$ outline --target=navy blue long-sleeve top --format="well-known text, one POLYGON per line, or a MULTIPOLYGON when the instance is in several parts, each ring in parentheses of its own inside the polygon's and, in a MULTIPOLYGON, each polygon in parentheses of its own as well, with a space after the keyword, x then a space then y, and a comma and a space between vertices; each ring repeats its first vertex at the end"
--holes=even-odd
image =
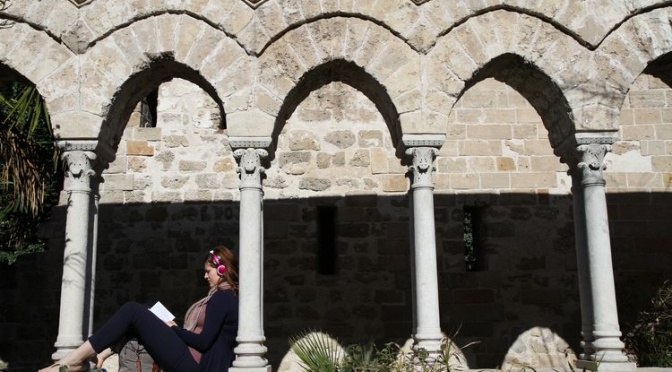
POLYGON ((238 297, 230 290, 220 291, 213 294, 207 304, 203 328, 200 333, 194 333, 176 326, 171 327, 185 343, 202 354, 199 367, 200 371, 207 372, 218 372, 227 371, 233 361, 234 355, 233 350, 238 327, 238 297))

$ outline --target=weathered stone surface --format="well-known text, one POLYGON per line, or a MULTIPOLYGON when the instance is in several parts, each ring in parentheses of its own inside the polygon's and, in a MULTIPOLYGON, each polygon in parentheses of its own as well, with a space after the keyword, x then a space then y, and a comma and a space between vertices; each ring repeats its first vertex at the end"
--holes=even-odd
POLYGON ((355 135, 350 131, 337 131, 329 133, 325 136, 325 141, 341 149, 347 148, 351 146, 355 143, 355 135))
POLYGON ((322 191, 326 190, 331 187, 331 181, 328 179, 310 177, 306 177, 301 180, 299 186, 300 190, 301 189, 316 191, 322 191))
MULTIPOLYGON (((447 140, 432 164, 442 330, 460 329, 460 338, 480 341, 468 354, 473 368, 564 369, 576 349, 562 360, 560 343, 543 332, 520 333, 535 324, 548 325, 571 345, 579 345, 579 313, 571 181, 558 157, 581 131, 617 133, 618 139, 605 160, 611 242, 620 301, 654 292, 651 284, 670 272, 668 195, 672 187, 672 94, 668 52, 671 47, 670 5, 662 1, 460 1, 433 0, 417 6, 410 0, 247 0, 255 9, 241 0, 132 0, 126 1, 96 0, 80 8, 65 0, 15 1, 1 12, 11 27, 0 27, 0 63, 3 77, 21 76, 34 83, 47 102, 57 139, 95 139, 117 151, 115 160, 103 174, 97 245, 96 310, 104 320, 122 301, 166 299, 178 311, 204 294, 196 287, 191 262, 202 264, 202 254, 218 243, 237 247, 239 230, 240 181, 228 136, 250 137, 251 148, 272 138, 263 179, 265 308, 271 316, 265 326, 269 359, 275 367, 287 348, 286 338, 294 331, 311 327, 338 332, 349 342, 372 336, 380 340, 405 340, 413 330, 410 263, 412 249, 408 162, 398 141, 403 134, 446 135, 447 140), (473 272, 465 263, 464 214, 467 206, 482 213, 483 265, 473 272), (325 227, 318 214, 325 208, 335 208, 335 275, 321 272, 319 239, 325 227), (140 108, 129 107, 153 89, 158 87, 157 128, 140 127, 140 108), (509 349, 510 364, 502 365, 502 355, 509 349)), ((10 358, 27 363, 50 356, 57 318, 31 324, 33 330, 16 337, 24 322, 12 308, 35 309, 20 294, 31 293, 41 300, 40 313, 58 314, 57 298, 63 243, 67 192, 62 192, 45 254, 26 258, 2 276, 9 297, 18 302, 4 314, 0 334, 19 340, 30 355, 10 358), (33 286, 36 266, 44 278, 33 286)), ((629 319, 645 300, 618 308, 629 319)), ((40 367, 17 365, 18 370, 35 370, 40 367)))
POLYGON ((179 170, 185 172, 189 172, 200 171, 205 169, 207 165, 207 161, 189 160, 181 160, 179 163, 179 170))
POLYGON ((289 143, 289 149, 293 151, 299 151, 320 150, 318 139, 316 135, 310 132, 301 130, 303 131, 291 131, 287 136, 287 140, 289 143))

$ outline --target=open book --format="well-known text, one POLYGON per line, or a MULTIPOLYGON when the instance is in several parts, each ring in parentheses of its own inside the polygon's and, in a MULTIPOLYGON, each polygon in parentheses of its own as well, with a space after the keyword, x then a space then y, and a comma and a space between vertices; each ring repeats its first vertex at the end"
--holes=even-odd
POLYGON ((158 302, 149 309, 149 310, 153 313, 160 319, 165 322, 174 320, 175 316, 159 301, 156 301, 158 302))

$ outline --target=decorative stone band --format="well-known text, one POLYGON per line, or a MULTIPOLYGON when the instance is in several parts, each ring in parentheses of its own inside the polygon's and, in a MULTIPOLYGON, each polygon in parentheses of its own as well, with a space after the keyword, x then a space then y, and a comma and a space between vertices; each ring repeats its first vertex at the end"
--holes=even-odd
POLYGON ((81 7, 88 4, 92 2, 94 0, 71 0, 69 1, 75 5, 75 6, 80 7, 81 7))
POLYGON ((406 134, 402 136, 402 140, 401 142, 405 148, 418 147, 431 147, 439 149, 441 147, 442 147, 446 140, 446 134, 406 134))
MULTIPOLYGON (((257 8, 264 3, 268 1, 269 0, 242 0, 242 1, 253 9, 257 8)), ((68 0, 73 4, 78 7, 81 7, 88 4, 92 2, 94 0, 68 0)), ((429 1, 431 0, 410 0, 417 5, 420 5, 429 1)))
POLYGON ((247 5, 254 9, 255 9, 268 0, 243 0, 247 5))
POLYGON ((60 140, 56 141, 57 148, 63 153, 69 151, 90 151, 95 152, 100 160, 103 161, 110 162, 114 160, 116 156, 115 151, 106 143, 95 140, 69 140, 60 140))
POLYGON ((252 148, 267 149, 271 146, 272 142, 272 138, 263 136, 258 137, 252 136, 242 136, 238 137, 229 137, 229 142, 230 146, 234 149, 243 149, 252 148))

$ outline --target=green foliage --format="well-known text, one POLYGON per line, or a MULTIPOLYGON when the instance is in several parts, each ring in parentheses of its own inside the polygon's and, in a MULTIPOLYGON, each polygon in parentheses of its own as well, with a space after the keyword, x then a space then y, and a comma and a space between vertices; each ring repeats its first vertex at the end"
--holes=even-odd
POLYGON ((431 372, 451 372, 450 362, 455 359, 459 360, 461 354, 450 340, 446 339, 442 340, 441 352, 438 357, 432 356, 424 349, 407 351, 403 349, 396 343, 388 343, 379 349, 374 343, 349 345, 342 351, 339 347, 337 341, 324 333, 312 332, 306 332, 290 339, 291 348, 300 360, 302 369, 307 372, 403 372, 408 371, 431 372))
POLYGON ((339 371, 347 372, 374 371, 391 371, 397 363, 397 353, 399 349, 397 345, 393 343, 386 344, 382 349, 378 349, 375 344, 371 343, 365 345, 356 344, 350 345, 346 348, 347 357, 344 359, 339 371))
POLYGON ((649 308, 639 313, 636 323, 633 328, 624 338, 628 351, 636 356, 639 367, 672 367, 672 284, 669 280, 664 282, 651 301, 649 308))
POLYGON ((342 355, 339 353, 337 345, 323 334, 310 331, 299 335, 290 339, 291 350, 295 353, 302 363, 302 368, 307 372, 311 371, 316 372, 335 372, 339 370, 338 367, 341 363, 342 355))
POLYGON ((0 262, 13 263, 20 255, 43 250, 43 244, 37 236, 38 224, 48 217, 50 208, 57 203, 60 189, 60 176, 58 170, 58 154, 53 143, 50 120, 45 103, 34 85, 14 82, 0 86, 0 262))

